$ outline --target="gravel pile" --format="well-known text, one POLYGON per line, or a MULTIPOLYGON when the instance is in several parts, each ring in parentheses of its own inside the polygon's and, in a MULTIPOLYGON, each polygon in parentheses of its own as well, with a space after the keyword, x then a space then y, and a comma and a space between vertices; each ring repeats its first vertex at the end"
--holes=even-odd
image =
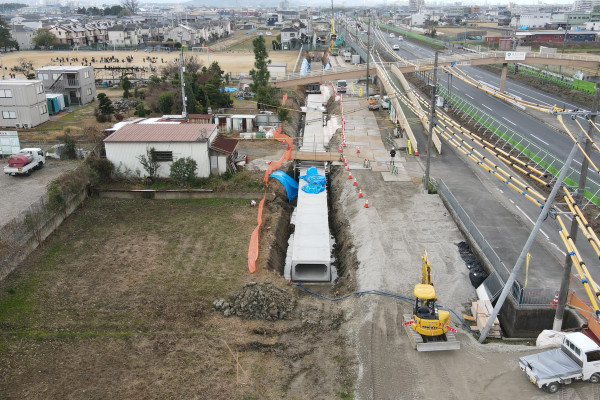
POLYGON ((122 113, 134 108, 137 107, 138 101, 136 100, 131 100, 122 98, 122 99, 115 100, 113 103, 113 107, 114 107, 116 113, 122 113))
POLYGON ((228 300, 222 299, 218 299, 213 302, 213 311, 222 312, 225 317, 238 316, 247 319, 274 320, 283 319, 289 319, 291 313, 295 306, 295 302, 289 294, 282 290, 272 285, 268 280, 263 283, 250 282, 246 284, 241 293, 233 296, 228 300))

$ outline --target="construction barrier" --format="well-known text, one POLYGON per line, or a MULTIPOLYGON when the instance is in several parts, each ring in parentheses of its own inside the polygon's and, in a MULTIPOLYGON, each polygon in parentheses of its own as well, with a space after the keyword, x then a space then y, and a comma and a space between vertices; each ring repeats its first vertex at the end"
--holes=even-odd
MULTIPOLYGON (((257 226, 253 231, 250 240, 248 252, 248 265, 250 274, 256 272, 256 262, 258 258, 259 250, 259 233, 262 222, 262 216, 266 194, 266 188, 264 195, 258 206, 257 226)), ((275 131, 273 137, 278 140, 281 140, 288 145, 288 149, 283 154, 279 161, 271 162, 264 175, 263 181, 267 187, 270 174, 281 166, 285 161, 290 160, 293 149, 293 139, 282 132, 282 124, 275 131)), ((286 92, 283 97, 282 102, 283 106, 286 102, 288 97, 286 92)))

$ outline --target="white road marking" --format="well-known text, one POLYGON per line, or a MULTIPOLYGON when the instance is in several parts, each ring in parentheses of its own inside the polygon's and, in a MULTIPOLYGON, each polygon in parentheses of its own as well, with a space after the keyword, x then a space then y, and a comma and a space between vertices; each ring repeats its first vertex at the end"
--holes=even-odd
POLYGON ((551 244, 552 245, 561 253, 566 257, 566 252, 565 252, 558 246, 553 242, 550 242, 551 244))
POLYGON ((491 111, 494 111, 492 109, 484 104, 481 105, 491 111))
POLYGON ((582 165, 582 163, 576 160, 573 160, 573 162, 578 163, 576 164, 582 165))
MULTIPOLYGON (((514 206, 533 224, 531 225, 535 225, 535 223, 521 208, 517 205, 514 206)), ((549 237, 544 231, 540 229, 540 231, 548 240, 549 238, 549 237)))
POLYGON ((541 142, 544 143, 544 144, 549 146, 549 143, 532 134, 531 136, 541 142))
POLYGON ((473 99, 475 98, 470 95, 466 93, 465 94, 466 96, 472 99, 473 99))
POLYGON ((515 123, 511 121, 505 117, 502 117, 502 118, 511 124, 515 126, 516 126, 516 123, 515 123))

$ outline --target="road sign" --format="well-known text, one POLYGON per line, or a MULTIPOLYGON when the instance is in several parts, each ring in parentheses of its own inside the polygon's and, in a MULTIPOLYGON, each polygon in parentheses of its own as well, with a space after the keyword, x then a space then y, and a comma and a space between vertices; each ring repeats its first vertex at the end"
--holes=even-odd
POLYGON ((0 131, 0 155, 9 155, 17 153, 20 151, 20 145, 17 131, 0 131))
POLYGON ((525 60, 526 56, 526 52, 506 52, 505 59, 505 60, 510 61, 508 60, 515 61, 521 61, 525 60))

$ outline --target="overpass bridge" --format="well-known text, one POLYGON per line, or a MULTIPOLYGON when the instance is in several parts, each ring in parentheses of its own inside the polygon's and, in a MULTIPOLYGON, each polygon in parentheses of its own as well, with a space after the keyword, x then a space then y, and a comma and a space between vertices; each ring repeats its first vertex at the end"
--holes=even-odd
MULTIPOLYGON (((568 67, 586 68, 600 70, 600 56, 565 54, 551 54, 532 52, 522 53, 493 51, 495 52, 456 54, 438 57, 438 66, 473 66, 495 64, 503 64, 500 91, 503 92, 508 63, 518 63, 534 65, 554 65, 568 67)), ((291 87, 325 81, 355 78, 366 76, 366 64, 352 66, 342 67, 330 70, 314 71, 306 75, 296 73, 275 78, 274 85, 279 88, 291 87)), ((433 70, 434 58, 424 58, 410 61, 386 63, 377 63, 386 69, 394 65, 403 73, 407 73, 433 70)), ((369 75, 377 73, 374 61, 369 71, 369 75)))

